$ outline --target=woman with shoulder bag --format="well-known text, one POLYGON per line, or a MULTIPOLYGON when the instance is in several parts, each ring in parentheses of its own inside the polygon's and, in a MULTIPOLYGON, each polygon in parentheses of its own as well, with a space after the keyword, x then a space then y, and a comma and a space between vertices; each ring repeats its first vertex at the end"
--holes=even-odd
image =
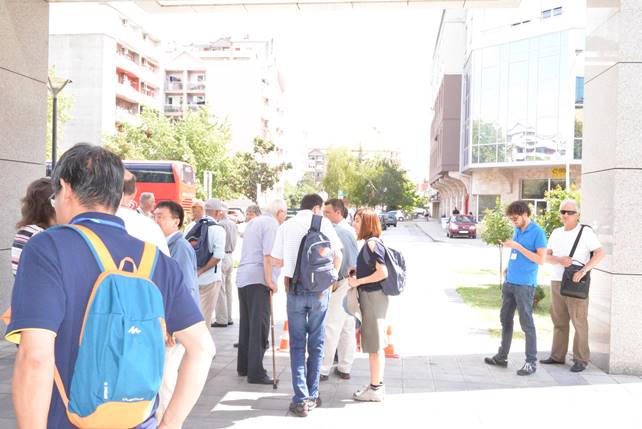
POLYGON ((575 334, 573 345, 573 357, 574 363, 570 370, 574 372, 582 372, 588 364, 590 357, 588 338, 588 278, 590 270, 600 262, 604 255, 602 247, 591 227, 579 224, 579 211, 577 203, 573 200, 563 200, 560 206, 560 215, 563 225, 552 232, 548 243, 547 262, 554 266, 551 284, 551 303, 550 312, 554 327, 553 341, 550 357, 539 361, 543 364, 564 364, 568 348, 569 332, 569 321, 573 323, 575 334), (577 286, 581 283, 585 294, 578 293, 570 294, 564 288, 577 286))
POLYGON ((354 400, 363 401, 381 402, 386 394, 383 379, 385 360, 383 351, 386 339, 385 322, 388 306, 388 296, 384 295, 380 282, 389 276, 385 263, 385 247, 379 238, 381 234, 382 228, 379 218, 373 209, 361 209, 356 213, 353 225, 357 234, 357 239, 365 242, 357 258, 356 269, 356 276, 349 277, 349 285, 353 288, 358 288, 359 302, 362 321, 361 330, 361 345, 362 351, 369 354, 370 378, 370 384, 356 391, 353 396, 354 400))

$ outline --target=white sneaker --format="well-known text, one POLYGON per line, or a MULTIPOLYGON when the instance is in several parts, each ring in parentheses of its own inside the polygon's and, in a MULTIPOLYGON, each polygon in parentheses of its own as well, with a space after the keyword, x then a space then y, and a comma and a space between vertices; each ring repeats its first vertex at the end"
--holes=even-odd
POLYGON ((353 399, 359 401, 379 402, 383 401, 385 394, 385 386, 383 385, 377 389, 373 389, 369 384, 364 390, 359 390, 353 394, 353 399))

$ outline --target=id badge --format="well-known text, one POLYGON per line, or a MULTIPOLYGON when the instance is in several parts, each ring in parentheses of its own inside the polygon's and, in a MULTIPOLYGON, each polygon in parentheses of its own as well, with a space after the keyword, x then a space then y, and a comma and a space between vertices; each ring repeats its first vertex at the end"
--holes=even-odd
POLYGON ((516 260, 518 255, 517 256, 517 252, 518 251, 514 250, 511 252, 510 259, 512 260, 516 260))

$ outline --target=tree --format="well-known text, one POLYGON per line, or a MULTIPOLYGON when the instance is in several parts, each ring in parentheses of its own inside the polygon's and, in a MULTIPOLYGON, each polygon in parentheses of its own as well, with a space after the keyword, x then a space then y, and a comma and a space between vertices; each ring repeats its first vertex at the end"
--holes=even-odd
POLYGON ((234 178, 232 185, 232 190, 237 193, 241 194, 253 201, 257 201, 257 184, 260 184, 262 190, 266 190, 270 189, 280 180, 280 176, 282 172, 293 167, 289 164, 282 163, 272 167, 265 159, 276 150, 276 145, 272 142, 259 137, 254 138, 254 145, 253 152, 240 152, 235 154, 233 162, 234 168, 234 178))
POLYGON ((123 124, 121 132, 106 138, 106 146, 124 159, 171 160, 184 161, 194 166, 198 174, 196 176, 199 196, 204 197, 207 191, 203 188, 202 171, 212 171, 213 194, 220 198, 228 198, 234 195, 232 188, 233 183, 229 179, 232 174, 232 163, 227 154, 227 146, 230 140, 229 124, 208 113, 207 109, 203 108, 196 112, 188 111, 185 117, 173 120, 154 110, 146 110, 140 115, 141 125, 123 124))
POLYGON ((306 172, 296 185, 294 186, 286 182, 285 191, 285 197, 289 208, 299 208, 302 199, 304 195, 320 192, 315 182, 314 173, 310 172, 306 172))
POLYGON ((545 192, 545 199, 547 202, 547 210, 542 214, 536 216, 535 220, 544 230, 548 238, 554 229, 562 226, 562 222, 559 215, 560 205, 563 200, 568 199, 574 199, 578 205, 580 204, 581 194, 574 184, 571 185, 569 190, 564 189, 559 186, 555 188, 545 192))
POLYGON ((342 148, 328 150, 326 157, 327 161, 326 166, 326 171, 322 181, 323 188, 328 194, 332 198, 338 197, 339 191, 341 191, 345 194, 350 182, 354 177, 353 170, 354 166, 358 164, 357 158, 352 155, 349 150, 342 148))
MULTIPOLYGON (((74 103, 73 97, 64 91, 61 91, 57 97, 58 101, 57 110, 57 121, 58 147, 63 138, 64 129, 62 125, 68 122, 71 118, 69 113, 74 103)), ((52 155, 52 134, 53 112, 53 97, 50 91, 48 91, 47 104, 46 154, 46 158, 50 160, 52 155)), ((55 66, 52 66, 49 70, 49 76, 53 82, 57 77, 55 66)), ((59 151, 58 157, 61 155, 59 151)))
POLYGON ((487 244, 498 247, 500 258, 499 283, 500 289, 502 285, 503 269, 503 242, 511 239, 514 233, 514 229, 505 215, 505 208, 500 204, 499 199, 497 199, 495 209, 486 209, 483 221, 483 230, 481 234, 481 240, 487 244))

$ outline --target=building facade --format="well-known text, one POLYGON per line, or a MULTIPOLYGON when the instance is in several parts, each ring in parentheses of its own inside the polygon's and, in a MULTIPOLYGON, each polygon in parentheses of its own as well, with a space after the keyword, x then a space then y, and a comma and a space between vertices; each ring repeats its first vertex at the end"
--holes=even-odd
POLYGON ((71 80, 72 84, 65 88, 64 95, 70 97, 72 104, 69 114, 70 120, 62 126, 62 138, 59 144, 61 151, 80 141, 99 144, 105 135, 113 134, 124 123, 139 124, 138 115, 146 108, 161 110, 163 72, 160 66, 161 42, 136 21, 126 15, 111 3, 79 4, 56 3, 50 6, 49 63, 54 68, 57 75, 71 80), (82 21, 78 19, 79 12, 83 17, 82 21))
MULTIPOLYGON (((464 26, 457 26, 465 35, 465 49, 461 71, 462 79, 459 154, 459 172, 462 176, 450 181, 447 187, 431 173, 431 185, 439 190, 440 214, 447 214, 454 199, 461 210, 482 217, 485 210, 494 207, 497 200, 504 204, 519 199, 529 201, 538 213, 545 209, 544 192, 557 186, 565 187, 567 183, 581 186, 582 107, 583 103, 584 9, 579 1, 541 1, 523 2, 518 9, 467 10, 464 26)), ((441 30, 437 48, 448 52, 452 43, 441 30)), ((444 114, 436 111, 435 118, 444 114)))

